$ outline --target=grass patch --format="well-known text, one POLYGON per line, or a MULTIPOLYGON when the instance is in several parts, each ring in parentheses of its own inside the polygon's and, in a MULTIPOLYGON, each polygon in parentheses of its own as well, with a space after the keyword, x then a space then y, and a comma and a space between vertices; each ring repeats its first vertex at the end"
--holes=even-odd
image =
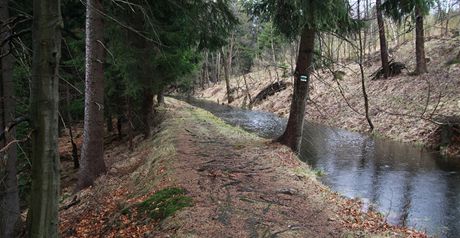
POLYGON ((148 215, 151 219, 158 220, 162 220, 172 215, 183 208, 192 206, 192 199, 186 195, 186 191, 181 188, 167 188, 159 191, 144 201, 136 205, 137 208, 140 214, 148 215))
POLYGON ((456 64, 460 64, 460 59, 459 59, 456 58, 452 59, 446 62, 446 66, 454 65, 456 64))
POLYGON ((229 138, 235 139, 246 140, 257 140, 258 138, 257 136, 244 130, 244 129, 230 125, 225 122, 221 119, 215 116, 211 113, 205 110, 198 108, 192 108, 191 111, 192 117, 199 121, 207 122, 213 124, 218 131, 223 135, 229 138))

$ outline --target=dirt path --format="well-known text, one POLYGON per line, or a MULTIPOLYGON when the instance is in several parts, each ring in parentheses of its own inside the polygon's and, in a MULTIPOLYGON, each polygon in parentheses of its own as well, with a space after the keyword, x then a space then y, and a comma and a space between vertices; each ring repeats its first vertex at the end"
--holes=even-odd
MULTIPOLYGON (((96 186, 79 194, 80 204, 61 213, 61 217, 64 221, 61 227, 62 236, 67 237, 253 237, 372 237, 377 234, 381 237, 424 237, 423 234, 392 226, 385 223, 380 215, 373 212, 361 212, 360 203, 354 200, 344 199, 317 181, 313 171, 298 159, 285 147, 255 136, 240 129, 229 126, 209 113, 173 99, 168 99, 168 118, 157 135, 152 140, 141 142, 136 151, 121 156, 112 154, 106 157, 111 168, 109 174, 97 182, 96 186), (191 207, 187 207, 160 221, 154 221, 138 215, 134 207, 159 191, 169 187, 177 187, 185 189, 187 195, 193 201, 191 207), (116 159, 121 157, 127 158, 122 160, 116 159)), ((117 151, 124 151, 122 147, 117 151)))
MULTIPOLYGON (((302 185, 303 178, 293 174, 281 173, 272 159, 278 159, 275 153, 271 159, 267 159, 266 151, 272 150, 262 141, 257 141, 258 147, 254 146, 254 142, 243 143, 229 138, 211 123, 200 121, 201 122, 186 123, 184 133, 177 138, 179 163, 177 169, 178 179, 184 188, 190 192, 195 202, 194 208, 185 215, 189 217, 188 221, 179 229, 178 234, 192 233, 198 237, 322 237, 339 236, 342 231, 337 223, 327 219, 330 215, 325 203, 319 202, 319 198, 305 194, 302 185)), ((303 184, 307 186, 313 184, 303 184)))
MULTIPOLYGON (((316 180, 310 169, 296 158, 287 148, 231 127, 216 119, 208 113, 177 101, 170 101, 171 105, 176 108, 183 120, 183 125, 175 140, 177 147, 176 161, 174 167, 177 185, 186 189, 194 201, 194 207, 178 214, 175 220, 179 221, 172 230, 179 237, 342 237, 348 234, 352 237, 359 233, 365 234, 362 229, 366 227, 365 214, 353 218, 344 216, 342 205, 347 207, 348 211, 359 212, 346 200, 331 192, 316 180), (346 225, 347 219, 351 219, 360 232, 356 233, 346 225)), ((387 225, 377 219, 372 222, 369 218, 368 228, 384 231, 387 225)))

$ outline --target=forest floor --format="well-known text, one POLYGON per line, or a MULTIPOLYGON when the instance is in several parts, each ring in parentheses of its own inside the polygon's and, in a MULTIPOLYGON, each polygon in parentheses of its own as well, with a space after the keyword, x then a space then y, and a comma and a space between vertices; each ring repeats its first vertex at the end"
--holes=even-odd
MULTIPOLYGON (((367 91, 369 98, 370 116, 375 127, 374 135, 390 138, 394 140, 422 145, 442 150, 447 155, 460 157, 460 133, 451 138, 452 144, 440 149, 440 128, 439 123, 448 118, 455 118, 460 124, 460 62, 449 62, 459 53, 460 37, 452 38, 428 37, 426 44, 426 55, 429 59, 428 66, 429 73, 419 76, 411 76, 410 71, 415 70, 415 51, 412 41, 407 41, 390 50, 393 59, 406 65, 409 70, 404 70, 402 74, 386 80, 370 80, 371 76, 380 66, 379 52, 371 53, 364 64, 367 91)), ((319 123, 358 132, 369 132, 369 127, 365 118, 363 97, 361 85, 361 76, 358 64, 351 59, 341 60, 328 68, 317 69, 312 77, 310 94, 306 112, 306 119, 319 123), (334 78, 334 72, 342 75, 334 78)), ((292 95, 292 78, 287 70, 275 69, 271 67, 260 68, 245 76, 252 99, 265 88, 278 80, 285 81, 288 85, 287 89, 268 97, 261 102, 252 106, 252 110, 261 110, 275 113, 282 117, 287 117, 289 113, 290 102, 292 95)), ((221 103, 227 103, 225 82, 220 82, 194 94, 197 97, 221 103)), ((248 93, 242 76, 231 79, 231 86, 234 90, 233 96, 236 100, 229 105, 237 107, 248 107, 248 93)))
POLYGON ((169 97, 164 109, 165 119, 150 139, 136 138, 134 151, 129 151, 126 142, 121 141, 108 143, 105 157, 109 172, 97 180, 94 186, 72 195, 71 190, 75 180, 75 170, 63 168, 63 187, 60 214, 60 229, 62 237, 337 237, 425 237, 423 233, 387 224, 383 216, 373 211, 363 211, 360 201, 347 199, 333 192, 316 180, 315 172, 297 158, 288 148, 226 124, 208 112, 169 97))

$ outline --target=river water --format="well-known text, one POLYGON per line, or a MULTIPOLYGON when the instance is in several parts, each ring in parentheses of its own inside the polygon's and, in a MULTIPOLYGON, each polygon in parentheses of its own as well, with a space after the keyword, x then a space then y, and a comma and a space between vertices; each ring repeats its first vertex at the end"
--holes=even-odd
MULTIPOLYGON (((325 184, 346 197, 362 199, 367 207, 374 207, 384 214, 388 222, 415 228, 437 237, 460 237, 460 163, 444 159, 440 154, 406 144, 377 138, 372 138, 366 135, 328 127, 322 125, 306 122, 300 157, 314 168, 326 174, 319 179, 325 184)), ((230 107, 203 100, 190 99, 189 103, 209 111, 228 123, 256 133, 264 138, 275 138, 282 133, 287 121, 271 113, 243 110, 230 107)))

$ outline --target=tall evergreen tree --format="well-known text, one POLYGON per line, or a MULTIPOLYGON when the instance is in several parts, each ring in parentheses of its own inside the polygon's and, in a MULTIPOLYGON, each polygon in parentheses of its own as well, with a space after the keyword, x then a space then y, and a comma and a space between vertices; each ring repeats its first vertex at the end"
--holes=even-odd
POLYGON ((33 26, 32 30, 33 44, 33 52, 32 73, 30 117, 33 130, 32 141, 32 183, 30 205, 28 216, 28 227, 29 237, 38 238, 53 238, 58 237, 58 213, 59 191, 59 165, 58 142, 58 104, 59 100, 58 89, 59 82, 58 73, 61 51, 61 30, 63 26, 61 16, 60 0, 33 0, 33 26))
POLYGON ((103 68, 104 58, 104 41, 103 36, 104 28, 103 19, 101 14, 102 10, 102 0, 87 0, 86 9, 86 47, 85 92, 85 104, 84 129, 80 168, 77 189, 81 189, 92 185, 98 176, 106 172, 106 168, 104 160, 104 72, 103 68))
POLYGON ((416 37, 415 41, 416 47, 416 67, 415 74, 419 75, 428 72, 426 62, 425 53, 424 20, 424 16, 429 13, 430 7, 433 2, 432 0, 387 0, 381 5, 386 15, 390 16, 394 20, 400 23, 405 16, 411 15, 415 21, 415 33, 416 37))
POLYGON ((334 31, 346 29, 350 26, 351 21, 349 17, 349 6, 347 1, 341 0, 295 0, 291 1, 267 0, 256 1, 251 2, 250 7, 256 15, 262 16, 266 20, 272 20, 277 30, 289 38, 292 39, 300 36, 300 43, 294 75, 294 91, 291 103, 290 113, 286 129, 282 136, 278 138, 279 142, 288 146, 296 152, 300 150, 305 111, 306 101, 308 95, 310 76, 313 69, 313 61, 316 33, 323 31, 334 31))

